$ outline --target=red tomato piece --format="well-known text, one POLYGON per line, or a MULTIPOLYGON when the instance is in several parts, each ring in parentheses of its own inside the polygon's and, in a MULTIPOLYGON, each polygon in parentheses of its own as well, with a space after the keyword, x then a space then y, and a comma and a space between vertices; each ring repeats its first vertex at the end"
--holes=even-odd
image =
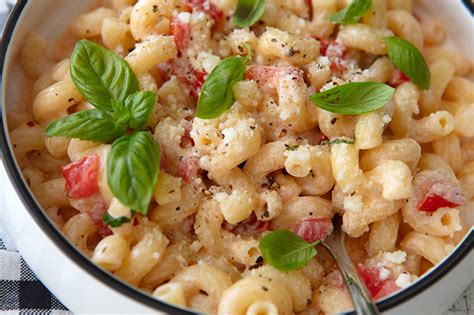
POLYGON ((179 162, 178 171, 178 176, 182 178, 186 183, 189 183, 198 176, 198 172, 200 168, 199 162, 199 158, 189 157, 185 157, 179 162))
POLYGON ((376 300, 382 299, 383 298, 399 290, 401 288, 397 286, 394 280, 386 280, 383 284, 379 292, 374 296, 372 297, 376 300))
POLYGON ((329 58, 331 63, 330 66, 330 68, 333 73, 337 73, 340 74, 346 71, 347 69, 346 63, 345 63, 344 59, 343 59, 339 57, 331 57, 329 58))
POLYGON ((269 66, 255 65, 251 65, 247 67, 245 78, 247 79, 256 81, 259 87, 264 91, 268 93, 273 93, 278 85, 279 82, 282 76, 289 75, 293 76, 297 80, 303 81, 303 72, 299 69, 294 67, 284 66, 269 66))
POLYGON ((190 25, 181 21, 178 17, 173 17, 171 21, 171 33, 174 37, 175 43, 179 51, 183 51, 184 50, 188 47, 190 39, 190 34, 191 32, 190 25))
POLYGON ((379 268, 367 266, 362 264, 357 265, 357 270, 362 280, 363 280, 367 287, 372 297, 374 297, 380 292, 383 287, 385 281, 380 279, 380 272, 379 268))
POLYGON ((194 146, 194 141, 190 135, 190 133, 192 129, 192 121, 189 121, 186 125, 184 134, 181 138, 180 146, 183 148, 190 147, 194 146))
POLYGON ((207 74, 206 72, 197 70, 194 70, 194 77, 192 80, 188 80, 188 84, 190 89, 191 95, 197 99, 198 99, 203 85, 205 81, 205 78, 207 74))
POLYGON ((203 71, 194 69, 189 63, 188 61, 183 58, 177 58, 173 60, 171 68, 171 73, 177 76, 180 82, 188 87, 191 95, 195 98, 198 99, 202 86, 204 83, 207 73, 203 71))
POLYGON ((78 199, 87 197, 93 195, 98 189, 98 184, 99 165, 100 159, 98 155, 95 154, 89 155, 76 162, 68 164, 62 168, 62 174, 66 181, 66 188, 68 197, 72 199, 78 199))
POLYGON ((321 39, 320 42, 321 43, 320 50, 321 55, 329 57, 337 57, 342 58, 347 56, 348 50, 347 46, 344 44, 333 39, 321 39))
POLYGON ((213 4, 208 0, 185 0, 185 4, 199 11, 203 11, 204 12, 208 15, 210 16, 214 23, 214 25, 218 23, 223 17, 224 16, 222 11, 220 10, 213 4))
MULTIPOLYGON (((462 194, 460 187, 446 182, 431 182, 431 186, 429 182, 426 182, 422 192, 418 203, 416 209, 421 211, 434 212, 439 208, 446 207, 450 207, 450 208, 462 205, 466 202, 465 198, 462 194)), ((439 180, 443 180, 441 177, 439 180)))
POLYGON ((417 210, 425 211, 430 212, 434 212, 439 208, 447 207, 451 208, 462 205, 446 199, 443 197, 437 194, 430 192, 422 199, 422 201, 417 205, 417 210))
POLYGON ((321 55, 328 57, 331 63, 330 67, 332 72, 341 73, 346 71, 347 67, 345 64, 344 58, 347 56, 348 50, 347 46, 333 39, 321 39, 320 42, 321 43, 320 50, 321 55))
POLYGON ((293 233, 294 233, 302 238, 307 242, 312 243, 318 240, 324 240, 332 231, 332 223, 330 218, 321 217, 323 218, 306 218, 298 222, 294 228, 293 233))
POLYGON ((410 80, 401 70, 397 69, 395 69, 392 73, 392 74, 387 83, 391 86, 393 87, 397 87, 406 82, 409 82, 410 80))

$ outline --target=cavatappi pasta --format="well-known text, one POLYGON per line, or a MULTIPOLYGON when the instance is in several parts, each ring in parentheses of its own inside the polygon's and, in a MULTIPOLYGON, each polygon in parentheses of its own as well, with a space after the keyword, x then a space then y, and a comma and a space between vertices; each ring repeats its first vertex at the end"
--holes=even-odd
POLYGON ((214 315, 333 314, 353 307, 338 270, 322 252, 301 269, 283 272, 264 262, 258 241, 271 230, 293 230, 305 219, 329 223, 335 214, 343 217, 343 228, 350 238, 348 249, 365 280, 381 284, 371 295, 377 300, 407 286, 449 254, 473 224, 474 170, 474 83, 465 77, 471 73, 472 61, 458 53, 441 46, 447 34, 441 22, 415 15, 416 0, 373 0, 373 7, 356 23, 338 26, 328 19, 351 1, 327 0, 267 0, 262 18, 250 28, 237 28, 232 20, 237 0, 103 0, 74 21, 64 40, 71 43, 86 38, 124 57, 137 77, 140 90, 153 92, 158 96, 146 125, 161 148, 160 170, 147 215, 136 213, 114 196, 107 182, 107 158, 111 150, 110 144, 42 135, 46 126, 55 119, 93 108, 72 82, 68 59, 58 60, 47 54, 47 42, 35 32, 27 35, 19 55, 31 92, 30 109, 35 119, 9 112, 12 148, 31 190, 65 236, 98 265, 163 301, 214 315), (390 101, 378 110, 359 115, 345 115, 323 110, 310 102, 309 95, 351 82, 384 82, 396 89, 390 101), (222 58, 237 55, 250 57, 244 79, 231 86, 236 101, 231 108, 215 119, 195 118, 197 100, 203 83, 222 58), (425 56, 431 74, 430 89, 422 90, 395 67, 387 55, 386 36, 397 36, 411 43, 425 56), (86 162, 95 167, 94 187, 89 191, 78 191, 63 177, 70 164, 86 162), (103 222, 103 214, 130 219, 112 227, 103 222))

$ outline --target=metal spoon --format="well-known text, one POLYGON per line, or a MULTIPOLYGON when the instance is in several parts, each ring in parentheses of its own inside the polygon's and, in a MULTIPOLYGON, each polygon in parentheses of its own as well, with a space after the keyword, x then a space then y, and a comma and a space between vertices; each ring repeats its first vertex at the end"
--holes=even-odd
POLYGON ((336 262, 350 294, 357 314, 363 315, 381 314, 371 297, 364 283, 359 277, 354 265, 347 252, 344 241, 345 237, 345 233, 341 230, 342 219, 336 216, 333 221, 334 229, 333 233, 326 239, 320 243, 332 256, 336 262))

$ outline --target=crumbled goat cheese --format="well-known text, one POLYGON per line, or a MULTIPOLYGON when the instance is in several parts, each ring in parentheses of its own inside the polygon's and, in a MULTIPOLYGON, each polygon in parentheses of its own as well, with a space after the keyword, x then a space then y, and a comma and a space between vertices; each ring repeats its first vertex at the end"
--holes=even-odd
POLYGON ((399 250, 397 251, 391 252, 387 252, 383 254, 385 260, 386 260, 395 264, 402 264, 406 259, 406 253, 403 251, 399 250))

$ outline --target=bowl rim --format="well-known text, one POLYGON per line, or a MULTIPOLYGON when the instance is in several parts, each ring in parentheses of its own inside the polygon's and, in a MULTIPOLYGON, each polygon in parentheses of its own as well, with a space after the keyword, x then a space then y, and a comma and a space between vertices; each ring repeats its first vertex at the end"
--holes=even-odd
MULTIPOLYGON (((120 280, 108 272, 97 266, 70 243, 66 239, 47 217, 45 213, 37 203, 22 177, 21 173, 17 167, 13 153, 9 145, 7 126, 4 122, 3 111, 3 100, 5 95, 2 95, 3 87, 3 72, 10 41, 13 36, 14 31, 28 0, 18 0, 5 25, 0 50, 0 94, 0 144, 2 160, 9 178, 27 211, 47 237, 74 263, 97 280, 118 292, 125 295, 135 301, 140 302, 156 310, 171 312, 175 314, 200 314, 187 310, 181 309, 157 300, 120 280)), ((377 305, 380 311, 386 311, 413 298, 443 278, 469 254, 474 244, 474 231, 471 227, 470 232, 451 254, 431 272, 407 288, 378 302, 377 305)), ((468 0, 463 0, 463 2, 472 15, 474 11, 474 4, 468 0)))

